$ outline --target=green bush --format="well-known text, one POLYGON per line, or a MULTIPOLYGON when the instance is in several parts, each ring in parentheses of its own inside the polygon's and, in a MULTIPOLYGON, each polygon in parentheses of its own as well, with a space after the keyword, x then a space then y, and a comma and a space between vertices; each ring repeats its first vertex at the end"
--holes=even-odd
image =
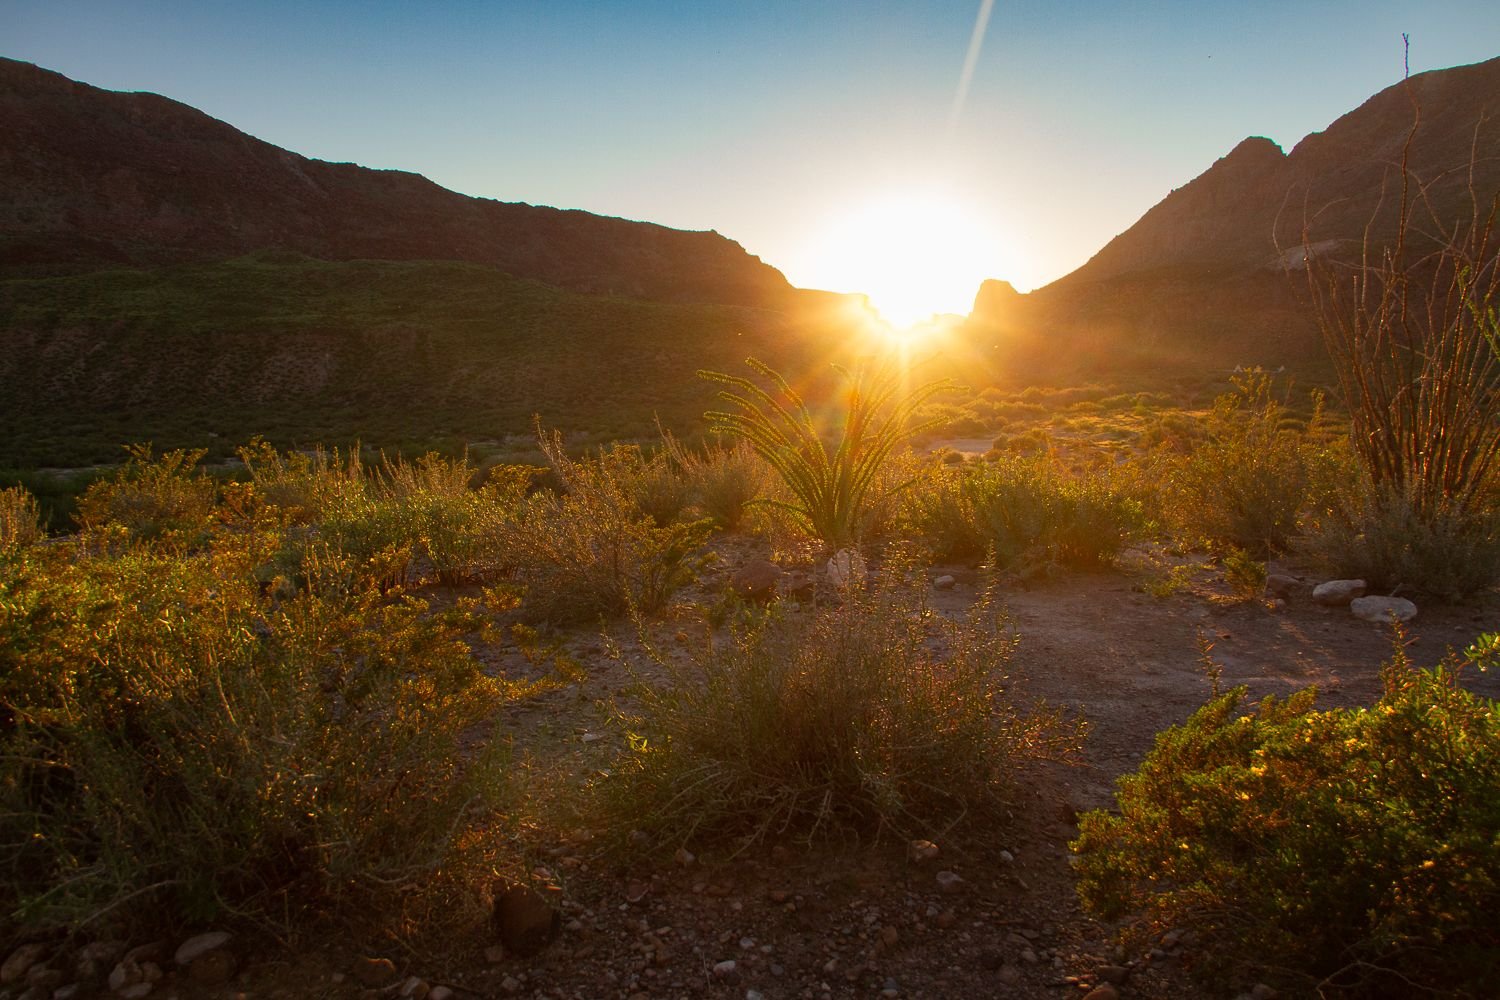
MULTIPOLYGON (((1307 500, 1313 450, 1307 435, 1284 425, 1285 407, 1273 398, 1271 376, 1255 371, 1234 377, 1234 391, 1219 396, 1204 423, 1204 437, 1184 455, 1169 455, 1163 460, 1164 508, 1174 529, 1184 537, 1206 540, 1215 546, 1238 547, 1260 558, 1285 550, 1298 528, 1298 517, 1307 500)), ((1309 435, 1319 434, 1316 414, 1309 435)))
POLYGON ((1139 771, 1120 780, 1117 816, 1099 810, 1085 815, 1076 844, 1081 895, 1088 907, 1108 918, 1144 912, 1153 927, 1191 928, 1200 933, 1205 974, 1237 973, 1282 983, 1302 995, 1405 995, 1415 982, 1431 993, 1489 995, 1500 968, 1500 933, 1493 919, 1500 897, 1500 722, 1495 704, 1459 686, 1460 661, 1416 671, 1402 659, 1384 670, 1385 692, 1370 709, 1316 711, 1311 688, 1284 700, 1267 697, 1251 715, 1241 715, 1244 688, 1214 698, 1182 725, 1162 733, 1139 771))
POLYGON ((496 819, 506 777, 501 740, 474 754, 459 742, 515 692, 482 672, 463 638, 479 622, 460 612, 437 616, 418 600, 386 601, 373 590, 352 588, 349 558, 320 546, 307 552, 304 588, 288 598, 263 593, 253 572, 281 542, 271 533, 220 530, 192 552, 142 546, 106 550, 69 544, 0 553, 0 892, 1 922, 50 927, 184 925, 234 918, 287 928, 309 916, 399 903, 413 881, 430 887, 496 819))
POLYGON ((1488 505, 1465 508, 1458 503, 1428 500, 1426 513, 1405 493, 1372 487, 1356 469, 1349 480, 1308 516, 1297 546, 1298 552, 1320 570, 1339 577, 1364 579, 1376 591, 1391 592, 1399 587, 1447 601, 1461 600, 1500 583, 1500 511, 1488 505))
POLYGON ((676 522, 664 528, 642 513, 631 491, 631 481, 608 456, 590 461, 573 461, 564 454, 559 436, 542 437, 542 447, 563 485, 562 493, 543 489, 526 498, 505 530, 505 543, 525 592, 523 609, 531 618, 562 622, 591 621, 620 614, 630 608, 648 612, 663 606, 677 589, 691 580, 702 563, 701 549, 711 528, 708 521, 676 522))
POLYGON ((700 649, 688 665, 649 650, 668 681, 642 684, 639 710, 623 721, 631 733, 631 748, 602 789, 621 830, 648 829, 677 844, 696 838, 729 838, 749 842, 765 837, 931 833, 960 818, 996 819, 1023 761, 1076 748, 1079 732, 1045 711, 1022 708, 1005 672, 1014 640, 991 605, 982 601, 965 621, 952 621, 925 608, 925 582, 888 567, 869 589, 852 588, 839 607, 822 607, 809 614, 784 615, 775 609, 749 620, 728 640, 700 649))
POLYGON ((668 432, 663 433, 666 451, 686 480, 693 503, 719 528, 732 531, 742 524, 747 509, 765 490, 768 469, 747 442, 740 441, 728 446, 716 443, 695 451, 685 447, 668 432))
POLYGON ((977 557, 992 552, 997 568, 1018 569, 1051 565, 1072 566, 1098 566, 1110 563, 1129 539, 1139 532, 1144 522, 1140 504, 1115 487, 1104 472, 1068 473, 1048 458, 1007 455, 990 462, 965 467, 961 472, 947 471, 915 496, 917 525, 941 558, 977 557))
POLYGON ((0 551, 30 545, 45 536, 40 509, 34 497, 21 486, 0 490, 0 551))
POLYGON ((100 535, 119 530, 132 540, 192 543, 200 539, 215 511, 216 486, 213 480, 192 472, 207 450, 175 450, 154 458, 151 445, 136 445, 129 447, 129 459, 113 478, 92 483, 79 500, 77 518, 86 531, 100 535))

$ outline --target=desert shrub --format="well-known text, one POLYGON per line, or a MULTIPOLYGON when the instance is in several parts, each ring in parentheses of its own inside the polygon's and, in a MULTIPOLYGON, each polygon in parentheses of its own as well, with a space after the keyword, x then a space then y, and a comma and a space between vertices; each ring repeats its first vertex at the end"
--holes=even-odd
POLYGON ((998 568, 1023 569, 1044 566, 1097 566, 1109 563, 1143 524, 1140 504, 1116 487, 1103 471, 1068 473, 1049 459, 1003 456, 992 462, 967 466, 959 473, 936 478, 932 488, 917 495, 915 518, 921 532, 942 558, 963 558, 991 554, 998 568))
POLYGON ((1427 594, 1442 600, 1456 601, 1487 589, 1500 580, 1500 511, 1489 505, 1466 507, 1458 503, 1428 503, 1425 514, 1415 499, 1390 489, 1378 490, 1356 474, 1308 516, 1296 550, 1315 567, 1338 577, 1364 579, 1375 591, 1392 592, 1399 588, 1427 594))
POLYGON ((1225 580, 1236 597, 1247 600, 1259 597, 1264 594, 1268 572, 1266 563, 1256 558, 1242 549, 1230 548, 1221 556, 1220 561, 1225 580))
POLYGON ((602 451, 597 460, 600 465, 608 467, 608 474, 622 487, 625 494, 639 512, 663 528, 678 520, 688 508, 692 498, 692 484, 665 447, 649 455, 637 445, 617 443, 602 451))
POLYGON ((1406 995, 1414 982, 1435 994, 1488 995, 1500 966, 1500 936, 1492 917, 1500 895, 1500 722, 1495 703, 1471 694, 1458 683, 1460 663, 1451 661, 1430 670, 1416 670, 1401 659, 1385 669, 1383 697, 1370 709, 1316 711, 1311 688, 1284 700, 1267 697, 1252 714, 1242 715, 1243 687, 1214 698, 1182 725, 1162 733, 1139 771, 1120 780, 1117 816, 1099 810, 1084 816, 1076 843, 1081 896, 1090 908, 1108 917, 1144 912, 1153 927, 1193 928, 1200 934, 1206 974, 1230 970, 1286 984, 1300 995, 1406 995))
POLYGON ((625 719, 632 745, 602 787, 620 829, 645 829, 675 843, 701 839, 815 838, 820 835, 928 834, 959 818, 996 819, 1023 761, 1076 748, 1079 732, 1048 711, 1024 709, 1011 689, 1005 670, 1014 641, 989 601, 980 602, 962 622, 934 614, 924 606, 925 580, 910 581, 889 566, 870 588, 847 591, 844 604, 790 617, 773 611, 745 620, 729 639, 698 650, 689 665, 646 648, 669 679, 641 685, 639 710, 625 719))
POLYGON ((744 439, 783 481, 792 499, 767 498, 765 502, 790 517, 830 548, 840 549, 857 543, 870 506, 903 484, 876 489, 880 472, 892 450, 901 442, 929 428, 929 424, 912 425, 912 416, 929 398, 949 387, 948 381, 932 382, 905 392, 902 387, 908 372, 893 363, 874 363, 851 372, 839 369, 847 384, 837 441, 832 447, 798 392, 779 374, 752 358, 748 363, 754 372, 772 385, 769 390, 748 378, 700 370, 700 376, 725 386, 718 395, 734 409, 706 414, 716 430, 744 439))
POLYGON ((511 559, 505 543, 505 527, 521 503, 532 478, 532 470, 523 466, 494 466, 489 469, 482 487, 470 488, 476 472, 465 459, 451 459, 430 452, 411 462, 399 459, 385 461, 378 482, 379 505, 393 509, 393 519, 411 533, 418 552, 424 556, 441 583, 493 582, 510 569, 511 559))
POLYGON ((743 521, 747 507, 764 493, 768 468, 746 441, 741 440, 728 445, 717 443, 707 445, 699 452, 684 446, 668 432, 663 432, 664 445, 673 462, 686 479, 693 502, 716 526, 725 530, 736 530, 743 521))
POLYGON ((155 458, 150 445, 131 445, 128 460, 112 478, 93 482, 78 501, 78 521, 91 533, 123 532, 132 540, 194 542, 206 529, 215 511, 216 487, 212 479, 192 472, 207 451, 174 450, 155 458))
POLYGON ((1163 506, 1175 530, 1185 537, 1202 538, 1216 546, 1239 548, 1261 558, 1286 549, 1298 526, 1298 516, 1306 502, 1313 446, 1304 434, 1282 427, 1286 407, 1273 396, 1270 375, 1255 371, 1234 377, 1234 391, 1219 396, 1204 423, 1204 438, 1183 456, 1163 458, 1163 478, 1166 485, 1163 506))
POLYGON ((676 522, 663 529, 641 512, 616 464, 606 459, 575 461, 566 456, 556 434, 542 437, 543 449, 564 486, 562 491, 541 490, 523 500, 505 532, 505 543, 519 578, 526 590, 524 609, 531 617, 558 622, 590 621, 619 614, 632 607, 649 613, 665 604, 673 592, 693 578, 702 561, 700 550, 711 528, 706 521, 676 522))
POLYGON ((30 545, 45 536, 40 509, 34 497, 21 486, 0 490, 0 551, 30 545))
POLYGON ((192 552, 139 545, 110 551, 62 545, 0 557, 0 883, 5 917, 34 927, 187 925, 237 918, 284 928, 310 915, 386 902, 396 909, 412 883, 429 885, 496 817, 504 776, 501 744, 460 752, 461 735, 484 722, 512 692, 481 672, 462 636, 478 622, 460 612, 435 616, 418 600, 385 601, 373 590, 352 588, 348 558, 325 548, 309 554, 304 589, 289 597, 264 596, 253 571, 279 541, 256 532, 220 532, 192 552))

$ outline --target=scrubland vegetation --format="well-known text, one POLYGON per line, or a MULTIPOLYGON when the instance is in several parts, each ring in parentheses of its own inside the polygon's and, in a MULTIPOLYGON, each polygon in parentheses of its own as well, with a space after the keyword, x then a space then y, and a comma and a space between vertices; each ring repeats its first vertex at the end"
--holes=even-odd
MULTIPOLYGON (((18 486, 0 494, 0 920, 13 929, 104 927, 148 912, 170 926, 227 918, 286 931, 361 907, 400 923, 417 910, 462 919, 475 904, 474 886, 521 864, 526 772, 512 759, 504 707, 567 684, 576 663, 524 682, 488 666, 483 649, 535 647, 539 634, 630 621, 652 668, 611 716, 630 744, 570 807, 617 834, 622 851, 714 842, 735 851, 766 837, 919 837, 939 829, 981 838, 1004 813, 1031 762, 1076 754, 1084 727, 1026 699, 1006 672, 1013 635, 996 602, 996 587, 1044 574, 1110 567, 1132 545, 1196 553, 1246 599, 1258 598, 1271 557, 1438 601, 1462 600, 1494 586, 1500 573, 1492 271, 1438 269, 1464 295, 1452 358, 1387 337, 1386 354, 1350 333, 1340 406, 1261 371, 1238 373, 1208 406, 1098 387, 959 395, 942 383, 907 387, 893 371, 854 371, 832 426, 771 368, 715 377, 730 408, 708 418, 723 436, 687 443, 673 436, 569 452, 561 435, 537 428, 537 466, 344 450, 283 451, 256 439, 210 476, 200 451, 131 449, 128 461, 79 495, 71 533, 47 532, 37 499, 18 486), (682 602, 732 533, 819 578, 801 597, 756 606, 726 592, 693 609, 682 602), (928 564, 982 564, 985 596, 959 621, 928 608, 928 564), (704 622, 702 638, 679 632, 680 655, 663 652, 661 622, 674 615, 704 622), (1378 394, 1408 378, 1420 397, 1409 416, 1384 424, 1376 415, 1412 400, 1378 394), (978 455, 931 447, 943 434, 993 439, 978 455), (841 575, 821 582, 826 557, 850 548, 841 575)), ((1494 704, 1465 692, 1455 678, 1495 659, 1493 637, 1424 671, 1395 654, 1379 704, 1318 712, 1311 690, 1243 712, 1244 690, 1217 694, 1120 783, 1119 812, 1087 815, 1076 845, 1082 898, 1100 914, 1198 930, 1218 965, 1307 989, 1376 993, 1399 981, 1460 990, 1494 977, 1500 946, 1488 918, 1500 901, 1500 736, 1494 704)))

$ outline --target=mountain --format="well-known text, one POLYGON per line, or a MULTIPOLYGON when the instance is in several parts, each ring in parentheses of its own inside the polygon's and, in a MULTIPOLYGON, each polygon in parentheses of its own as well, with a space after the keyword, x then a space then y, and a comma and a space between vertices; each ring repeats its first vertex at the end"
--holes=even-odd
POLYGON ((144 266, 222 260, 265 249, 292 251, 319 259, 452 260, 483 264, 570 291, 663 301, 767 306, 783 302, 793 291, 782 275, 718 233, 681 231, 587 213, 468 197, 446 190, 417 174, 313 160, 263 142, 186 105, 149 93, 110 93, 27 63, 0 58, 0 271, 10 275, 45 276, 115 266, 144 266))
POLYGON ((1190 183, 1172 192, 1076 271, 1026 296, 1001 296, 987 283, 977 297, 972 322, 983 334, 1007 333, 1010 347, 1023 357, 1066 357, 1083 367, 1129 364, 1167 366, 1304 363, 1322 358, 1322 349, 1302 269, 1305 242, 1323 259, 1356 255, 1367 233, 1377 247, 1395 235, 1401 197, 1403 161, 1409 178, 1414 238, 1420 241, 1486 211, 1500 192, 1500 61, 1499 57, 1479 64, 1423 73, 1388 88, 1285 153, 1267 138, 1247 138, 1190 183))

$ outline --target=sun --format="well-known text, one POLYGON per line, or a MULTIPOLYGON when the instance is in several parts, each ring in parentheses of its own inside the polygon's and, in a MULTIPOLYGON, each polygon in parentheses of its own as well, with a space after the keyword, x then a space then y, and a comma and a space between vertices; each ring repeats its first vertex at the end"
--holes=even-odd
POLYGON ((865 293, 884 319, 897 329, 909 328, 942 313, 968 314, 980 284, 987 277, 1003 276, 1009 255, 1000 237, 948 193, 919 189, 879 193, 838 212, 810 239, 806 256, 812 285, 837 291, 865 293))

